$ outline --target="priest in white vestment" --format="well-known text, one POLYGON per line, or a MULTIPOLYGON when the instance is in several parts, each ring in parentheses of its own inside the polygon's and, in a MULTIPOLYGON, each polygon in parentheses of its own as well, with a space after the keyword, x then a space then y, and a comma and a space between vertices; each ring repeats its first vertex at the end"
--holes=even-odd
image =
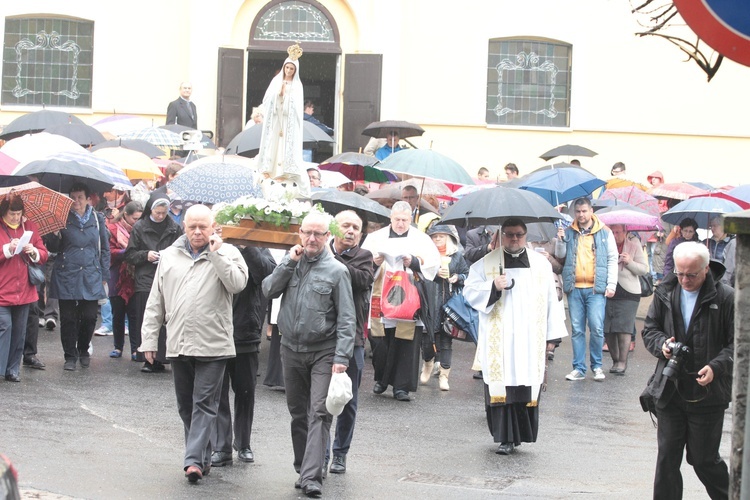
POLYGON ((551 264, 546 258, 526 247, 526 225, 519 219, 507 219, 496 237, 500 237, 501 246, 495 244, 496 248, 471 266, 464 288, 464 297, 479 313, 479 334, 474 370, 482 370, 485 387, 485 398, 488 426, 496 443, 500 443, 496 453, 507 455, 523 442, 536 442, 538 430, 538 402, 545 375, 547 342, 567 336, 562 302, 558 301, 551 264))

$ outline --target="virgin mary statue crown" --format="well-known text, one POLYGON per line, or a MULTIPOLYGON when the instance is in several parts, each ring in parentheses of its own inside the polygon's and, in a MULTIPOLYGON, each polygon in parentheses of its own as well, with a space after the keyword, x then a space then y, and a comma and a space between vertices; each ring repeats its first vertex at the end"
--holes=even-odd
POLYGON ((299 44, 295 42, 295 44, 288 47, 287 51, 290 59, 295 61, 299 59, 302 55, 303 51, 299 44))

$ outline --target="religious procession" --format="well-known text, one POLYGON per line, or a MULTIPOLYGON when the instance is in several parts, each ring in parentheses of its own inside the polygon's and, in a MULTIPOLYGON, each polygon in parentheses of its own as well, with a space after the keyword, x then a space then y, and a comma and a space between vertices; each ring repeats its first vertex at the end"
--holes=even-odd
MULTIPOLYGON (((546 404, 556 410, 569 393, 595 391, 610 384, 626 384, 639 394, 646 428, 654 431, 655 450, 645 457, 654 478, 640 479, 654 498, 683 498, 683 455, 695 473, 685 495, 704 491, 712 498, 730 498, 730 470, 722 455, 727 411, 732 401, 738 238, 725 230, 725 218, 750 209, 750 178, 695 175, 677 168, 632 166, 628 150, 594 134, 585 145, 524 139, 524 150, 541 143, 531 159, 495 153, 492 159, 459 161, 426 137, 446 137, 432 120, 380 119, 380 113, 355 115, 335 102, 336 88, 320 74, 328 62, 316 41, 263 38, 260 27, 285 27, 284 7, 298 11, 295 27, 331 13, 319 2, 281 1, 259 6, 254 32, 264 55, 249 68, 246 107, 238 120, 220 97, 207 114, 227 114, 214 125, 197 114, 217 98, 187 80, 173 82, 179 96, 149 118, 135 114, 76 113, 76 92, 31 92, 37 82, 19 77, 17 90, 2 96, 0 119, 0 394, 27 399, 53 376, 61 394, 80 389, 105 373, 152 396, 139 409, 144 418, 161 416, 154 406, 164 405, 174 418, 161 424, 173 432, 181 421, 185 436, 172 474, 204 495, 229 471, 242 464, 261 465, 271 453, 263 411, 286 424, 286 495, 325 496, 330 478, 345 475, 362 429, 378 426, 372 415, 414 425, 427 404, 447 405, 473 383, 478 408, 462 426, 481 427, 495 466, 508 471, 533 455, 544 434, 546 404), (552 381, 552 369, 565 369, 552 381)), ((26 457, 11 456, 0 440, 9 498, 17 498, 26 457)), ((500 79, 525 68, 506 64, 518 46, 499 39, 490 43, 500 79)), ((515 126, 516 104, 499 93, 488 109, 499 128, 515 126)), ((43 38, 33 50, 59 49, 59 40, 48 36, 57 18, 40 16, 43 38)), ((22 25, 6 17, 5 41, 27 50, 22 25)), ((561 126, 554 104, 524 126, 561 126)), ((451 426, 441 423, 425 447, 434 448, 451 426)), ((336 489, 332 496, 369 497, 374 493, 336 489)), ((490 482, 484 493, 497 494, 509 486, 490 482)), ((355 467, 365 467, 366 456, 354 451, 355 467)), ((531 496, 548 497, 551 491, 531 489, 531 496)), ((21 61, 42 71, 47 62, 21 61)), ((414 472, 405 479, 433 483, 414 472)), ((23 419, 8 412, 5 425, 23 419)))

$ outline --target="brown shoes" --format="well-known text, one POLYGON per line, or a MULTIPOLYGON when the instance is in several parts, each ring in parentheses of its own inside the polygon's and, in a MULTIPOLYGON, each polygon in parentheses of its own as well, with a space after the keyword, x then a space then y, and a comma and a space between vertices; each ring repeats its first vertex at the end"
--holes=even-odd
POLYGON ((193 465, 188 467, 185 471, 185 475, 190 483, 195 483, 199 480, 203 478, 203 471, 198 466, 193 465))

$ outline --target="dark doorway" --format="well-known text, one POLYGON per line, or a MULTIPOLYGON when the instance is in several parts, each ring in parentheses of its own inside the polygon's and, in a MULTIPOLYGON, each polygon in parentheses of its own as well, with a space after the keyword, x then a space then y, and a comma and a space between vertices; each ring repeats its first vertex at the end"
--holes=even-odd
MULTIPOLYGON (((300 77, 304 87, 305 100, 312 100, 315 105, 315 117, 326 125, 336 129, 335 117, 336 81, 338 54, 305 52, 300 59, 300 77)), ((262 103, 265 92, 271 80, 281 68, 283 63, 287 56, 286 52, 277 52, 250 50, 248 54, 247 67, 247 94, 245 116, 245 123, 250 119, 252 109, 262 103)), ((326 145, 313 152, 313 161, 319 162, 333 155, 333 145, 326 145)))

